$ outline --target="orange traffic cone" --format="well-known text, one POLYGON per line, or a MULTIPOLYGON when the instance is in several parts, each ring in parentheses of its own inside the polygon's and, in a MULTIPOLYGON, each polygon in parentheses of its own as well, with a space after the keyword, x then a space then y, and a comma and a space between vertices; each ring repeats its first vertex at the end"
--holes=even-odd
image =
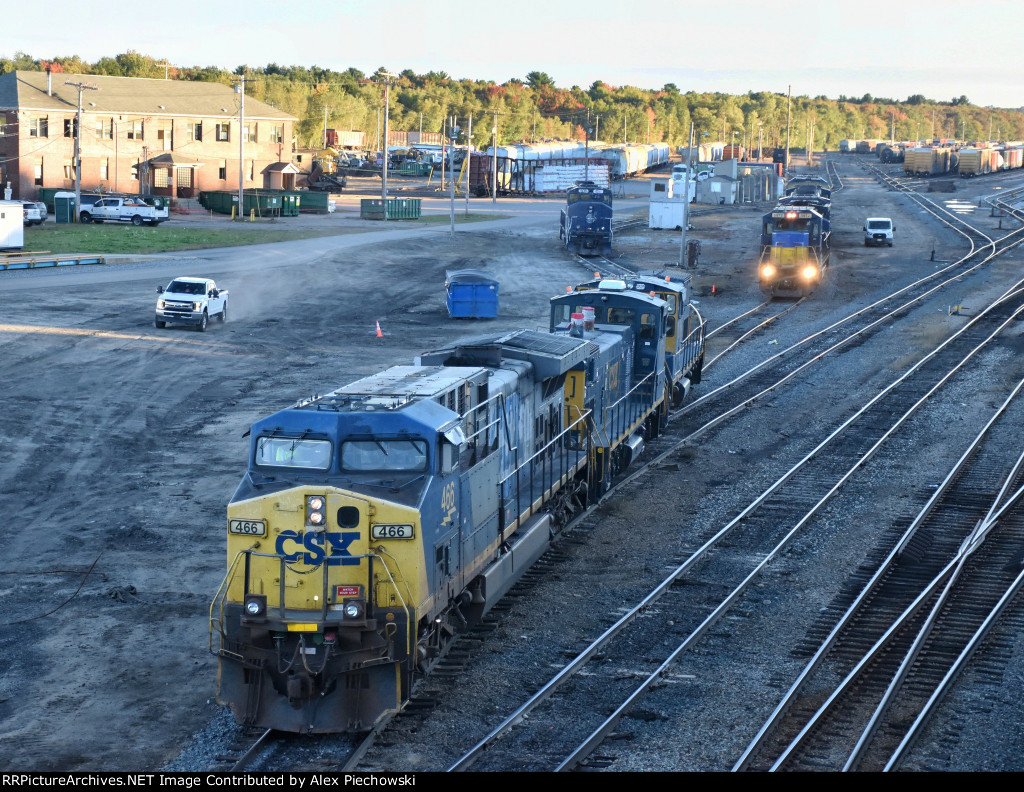
POLYGON ((376 337, 378 338, 382 338, 383 336, 379 322, 377 319, 376 324, 376 337))
POLYGON ((712 290, 712 295, 715 295, 716 293, 716 287, 713 283, 712 290))

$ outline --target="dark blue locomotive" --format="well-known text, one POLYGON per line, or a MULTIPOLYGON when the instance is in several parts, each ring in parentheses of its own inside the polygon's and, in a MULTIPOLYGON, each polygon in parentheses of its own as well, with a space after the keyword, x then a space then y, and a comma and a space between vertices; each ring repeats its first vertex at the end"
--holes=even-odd
POLYGON ((405 705, 414 683, 443 654, 454 635, 476 623, 543 552, 565 521, 604 493, 614 479, 664 427, 677 385, 672 371, 697 382, 703 358, 704 326, 691 305, 674 304, 623 281, 605 281, 552 299, 549 333, 524 330, 467 338, 420 356, 413 365, 398 366, 276 413, 252 425, 247 472, 227 508, 227 573, 211 607, 211 646, 219 662, 218 697, 242 723, 294 732, 364 731, 405 705), (673 337, 670 365, 666 340, 673 337))
POLYGON ((806 296, 813 292, 820 283, 830 265, 831 215, 831 192, 827 181, 819 177, 801 176, 790 179, 787 183, 784 196, 772 210, 762 217, 761 254, 758 266, 758 278, 762 291, 773 296, 806 296))
POLYGON ((567 249, 579 255, 607 255, 611 253, 613 236, 612 220, 613 216, 613 197, 610 189, 599 187, 594 182, 584 181, 567 190, 566 207, 560 213, 560 236, 567 249))

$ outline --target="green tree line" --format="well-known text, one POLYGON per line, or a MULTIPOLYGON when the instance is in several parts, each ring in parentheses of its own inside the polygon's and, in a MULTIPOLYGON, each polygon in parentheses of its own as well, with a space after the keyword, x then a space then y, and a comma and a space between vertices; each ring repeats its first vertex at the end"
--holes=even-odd
MULTIPOLYGON (((837 149, 841 139, 912 140, 934 138, 1024 140, 1024 113, 1019 109, 986 108, 971 104, 966 95, 939 102, 917 94, 903 100, 875 97, 794 96, 787 114, 787 94, 761 91, 738 95, 685 91, 671 83, 655 90, 595 81, 588 87, 558 88, 547 73, 536 71, 500 84, 490 81, 453 78, 441 70, 419 74, 407 69, 391 77, 389 123, 394 130, 441 132, 447 119, 454 116, 463 142, 472 116, 472 144, 486 148, 496 127, 499 144, 559 138, 596 139, 611 142, 666 142, 675 147, 686 143, 692 122, 697 141, 722 141, 768 148, 786 145, 788 115, 790 148, 800 151, 812 137, 815 149, 837 149)), ((325 117, 328 128, 365 131, 371 145, 383 127, 384 78, 389 73, 382 67, 368 76, 354 67, 341 72, 314 66, 242 65, 232 71, 210 66, 181 67, 132 51, 89 63, 75 56, 38 59, 22 52, 0 59, 0 72, 50 69, 67 73, 205 81, 229 84, 241 74, 246 76, 246 94, 299 118, 295 132, 299 147, 318 147, 322 142, 325 117)))

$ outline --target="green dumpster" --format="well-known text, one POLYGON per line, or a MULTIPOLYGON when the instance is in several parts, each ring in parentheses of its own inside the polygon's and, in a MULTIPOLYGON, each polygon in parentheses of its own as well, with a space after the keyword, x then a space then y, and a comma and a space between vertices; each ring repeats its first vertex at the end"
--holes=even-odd
POLYGON ((386 202, 381 199, 361 199, 361 219, 381 220, 418 219, 421 213, 421 199, 415 198, 389 198, 386 202))

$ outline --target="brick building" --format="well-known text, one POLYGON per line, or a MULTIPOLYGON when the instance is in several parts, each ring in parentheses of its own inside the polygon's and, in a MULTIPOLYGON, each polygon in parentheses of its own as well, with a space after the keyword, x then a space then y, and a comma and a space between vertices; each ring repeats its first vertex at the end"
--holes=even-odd
POLYGON ((192 197, 202 190, 235 190, 239 185, 240 131, 245 135, 242 165, 245 188, 293 186, 294 175, 269 166, 291 160, 295 117, 246 96, 243 131, 240 127, 239 96, 232 87, 218 83, 21 71, 0 75, 0 188, 11 187, 14 198, 36 199, 40 188, 74 189, 74 138, 80 89, 67 82, 96 86, 82 91, 81 190, 192 197))

